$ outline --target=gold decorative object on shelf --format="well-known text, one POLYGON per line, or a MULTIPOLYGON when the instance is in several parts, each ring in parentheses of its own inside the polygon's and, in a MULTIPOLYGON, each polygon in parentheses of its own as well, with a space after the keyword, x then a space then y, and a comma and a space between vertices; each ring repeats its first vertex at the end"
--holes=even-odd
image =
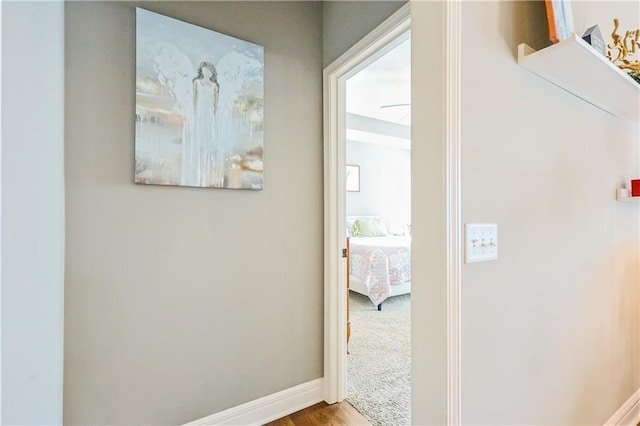
POLYGON ((640 71, 640 60, 631 58, 636 54, 637 51, 640 52, 640 28, 633 31, 626 31, 624 37, 618 34, 619 23, 619 19, 615 18, 614 20, 614 29, 611 35, 613 43, 607 46, 608 48, 607 56, 610 61, 622 69, 640 71), (618 51, 617 52, 614 57, 614 51, 618 51))

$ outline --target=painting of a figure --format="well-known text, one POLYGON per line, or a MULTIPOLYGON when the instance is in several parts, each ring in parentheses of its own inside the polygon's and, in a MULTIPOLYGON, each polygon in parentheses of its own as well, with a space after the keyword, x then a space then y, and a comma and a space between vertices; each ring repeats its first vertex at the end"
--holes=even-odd
POLYGON ((263 93, 264 49, 259 45, 137 8, 136 37, 136 95, 135 182, 146 184, 228 188, 261 190, 263 185, 263 93))

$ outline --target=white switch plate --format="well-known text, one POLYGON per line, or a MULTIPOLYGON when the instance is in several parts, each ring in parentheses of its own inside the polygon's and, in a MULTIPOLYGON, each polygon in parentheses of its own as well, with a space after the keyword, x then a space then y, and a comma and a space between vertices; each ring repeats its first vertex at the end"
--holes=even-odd
POLYGON ((479 224, 465 224, 466 235, 465 254, 465 263, 471 263, 491 261, 498 259, 498 235, 497 224, 489 223, 483 223, 479 224))

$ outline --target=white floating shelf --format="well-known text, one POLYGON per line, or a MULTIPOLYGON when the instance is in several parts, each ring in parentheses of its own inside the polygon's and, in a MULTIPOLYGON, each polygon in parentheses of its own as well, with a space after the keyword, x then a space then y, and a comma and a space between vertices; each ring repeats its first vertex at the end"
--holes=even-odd
POLYGON ((629 202, 640 202, 640 196, 631 196, 630 193, 629 189, 623 188, 619 188, 616 192, 616 198, 618 201, 629 202))
POLYGON ((569 38, 540 50, 536 51, 524 43, 518 46, 518 63, 530 71, 591 104, 611 114, 640 124, 640 85, 574 33, 569 38))

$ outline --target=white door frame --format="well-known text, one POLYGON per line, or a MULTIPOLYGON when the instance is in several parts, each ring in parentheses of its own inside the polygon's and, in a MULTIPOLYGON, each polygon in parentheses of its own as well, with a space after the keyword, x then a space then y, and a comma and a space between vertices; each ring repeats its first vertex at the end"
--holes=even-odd
MULTIPOLYGON (((370 33, 326 68, 323 73, 324 91, 324 260, 324 371, 325 401, 332 404, 346 398, 346 302, 346 263, 341 251, 346 247, 346 199, 345 182, 346 150, 346 107, 345 102, 346 80, 396 45, 403 35, 411 29, 411 4, 407 3, 370 33)), ((449 0, 444 7, 445 35, 446 45, 443 50, 444 58, 439 58, 446 68, 443 84, 445 88, 443 133, 447 136, 441 141, 445 159, 445 223, 441 224, 446 232, 445 245, 441 250, 446 253, 446 308, 447 316, 446 333, 447 375, 446 416, 448 425, 460 425, 460 281, 462 240, 460 206, 459 128, 460 104, 460 41, 461 21, 460 0, 449 0)))

